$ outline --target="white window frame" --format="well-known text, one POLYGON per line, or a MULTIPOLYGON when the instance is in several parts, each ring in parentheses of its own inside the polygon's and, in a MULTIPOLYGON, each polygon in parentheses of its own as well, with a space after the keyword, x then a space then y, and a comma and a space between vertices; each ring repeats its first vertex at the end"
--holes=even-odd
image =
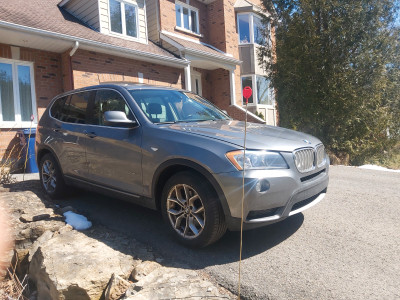
POLYGON ((7 59, 0 58, 0 63, 12 64, 13 85, 14 105, 15 121, 3 121, 2 109, 1 102, 1 92, 0 95, 0 128, 29 128, 33 125, 37 125, 38 121, 36 101, 35 85, 34 76, 34 62, 29 62, 17 60, 7 59), (31 97, 32 105, 32 113, 34 117, 33 122, 21 120, 21 115, 20 98, 18 80, 18 66, 30 66, 31 97))
POLYGON ((241 75, 241 90, 242 100, 243 98, 243 88, 244 88, 242 80, 243 77, 251 77, 252 79, 252 85, 251 87, 252 89, 253 103, 248 103, 249 106, 260 106, 264 107, 273 108, 275 107, 275 98, 273 90, 272 91, 270 90, 269 92, 273 98, 273 103, 272 105, 268 104, 264 104, 258 103, 259 99, 258 101, 257 80, 257 76, 261 76, 263 75, 249 74, 247 75, 241 75))
MULTIPOLYGON (((199 10, 196 8, 185 3, 179 1, 175 1, 175 9, 177 5, 178 6, 181 6, 181 12, 180 16, 181 22, 181 26, 178 26, 178 24, 176 24, 176 28, 180 30, 199 35, 200 34, 199 21, 199 10), (189 29, 188 29, 184 27, 183 14, 183 7, 187 8, 189 12, 189 29), (192 18, 191 13, 192 11, 196 13, 196 23, 197 32, 191 30, 192 26, 192 18)), ((178 13, 176 9, 175 11, 175 15, 176 14, 178 13)), ((175 16, 175 21, 176 19, 176 15, 175 16)))
POLYGON ((196 71, 192 70, 191 73, 191 78, 192 84, 191 89, 194 93, 198 92, 197 94, 201 96, 202 96, 202 78, 201 73, 200 73, 196 71), (196 91, 196 79, 198 82, 198 91, 196 91))
MULTIPOLYGON (((260 19, 262 20, 261 16, 257 15, 253 13, 238 13, 237 16, 238 41, 239 45, 243 45, 254 44, 258 45, 254 40, 254 19, 255 17, 260 19), (240 39, 240 35, 239 16, 241 16, 242 15, 248 15, 249 17, 249 26, 250 42, 248 43, 241 43, 240 39)), ((269 23, 267 31, 271 34, 271 27, 269 23)))
POLYGON ((114 31, 112 31, 111 24, 111 13, 110 0, 108 2, 108 14, 109 30, 110 34, 118 36, 135 40, 139 40, 140 36, 139 14, 138 6, 137 3, 129 1, 117 0, 113 0, 121 3, 121 18, 122 30, 122 34, 114 31), (136 13, 136 27, 137 37, 134 37, 126 34, 126 23, 125 8, 125 4, 135 7, 136 13))

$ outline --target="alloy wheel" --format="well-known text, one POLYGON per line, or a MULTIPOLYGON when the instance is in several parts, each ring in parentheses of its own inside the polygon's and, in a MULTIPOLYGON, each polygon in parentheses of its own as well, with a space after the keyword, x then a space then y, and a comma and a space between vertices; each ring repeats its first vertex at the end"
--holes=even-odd
POLYGON ((54 164, 49 160, 47 160, 43 163, 42 168, 42 179, 43 185, 46 191, 46 192, 51 193, 55 191, 56 187, 56 170, 54 164))
POLYGON ((179 184, 172 187, 168 195, 167 202, 167 213, 172 226, 179 234, 185 238, 196 238, 201 234, 204 228, 206 215, 203 203, 198 193, 191 187, 185 184, 179 184))

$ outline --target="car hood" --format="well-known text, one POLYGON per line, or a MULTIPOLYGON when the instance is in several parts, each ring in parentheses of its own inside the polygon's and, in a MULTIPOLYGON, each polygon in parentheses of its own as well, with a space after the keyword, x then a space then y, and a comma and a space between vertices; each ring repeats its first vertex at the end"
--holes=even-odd
MULTIPOLYGON (((246 149, 261 149, 279 151, 285 151, 290 152, 298 148, 314 146, 321 143, 319 139, 307 134, 279 127, 253 123, 247 123, 247 128, 246 149)), ((231 120, 219 120, 217 121, 187 122, 161 125, 169 129, 208 137, 230 143, 243 148, 244 140, 244 122, 231 120)))

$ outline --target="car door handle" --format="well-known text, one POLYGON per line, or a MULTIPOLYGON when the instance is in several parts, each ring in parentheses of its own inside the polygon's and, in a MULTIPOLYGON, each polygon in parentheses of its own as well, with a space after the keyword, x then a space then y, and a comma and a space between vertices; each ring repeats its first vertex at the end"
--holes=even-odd
POLYGON ((95 138, 97 135, 93 132, 88 132, 85 130, 84 129, 83 133, 90 138, 95 138))
POLYGON ((57 124, 55 124, 54 127, 53 131, 56 132, 60 132, 61 130, 61 125, 57 124))

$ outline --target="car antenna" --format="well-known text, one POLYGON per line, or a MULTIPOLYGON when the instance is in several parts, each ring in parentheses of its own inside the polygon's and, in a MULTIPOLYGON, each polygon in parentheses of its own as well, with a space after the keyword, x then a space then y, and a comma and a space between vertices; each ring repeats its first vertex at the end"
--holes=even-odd
POLYGON ((240 240, 240 248, 239 261, 238 284, 238 300, 240 300, 241 290, 240 292, 241 284, 241 267, 242 253, 243 239, 244 205, 244 197, 245 195, 244 190, 245 170, 246 148, 247 126, 248 104, 248 100, 252 95, 252 91, 251 87, 247 86, 243 88, 243 96, 246 100, 245 111, 245 125, 244 136, 243 151, 242 180, 242 192, 241 213, 241 217, 240 240))

